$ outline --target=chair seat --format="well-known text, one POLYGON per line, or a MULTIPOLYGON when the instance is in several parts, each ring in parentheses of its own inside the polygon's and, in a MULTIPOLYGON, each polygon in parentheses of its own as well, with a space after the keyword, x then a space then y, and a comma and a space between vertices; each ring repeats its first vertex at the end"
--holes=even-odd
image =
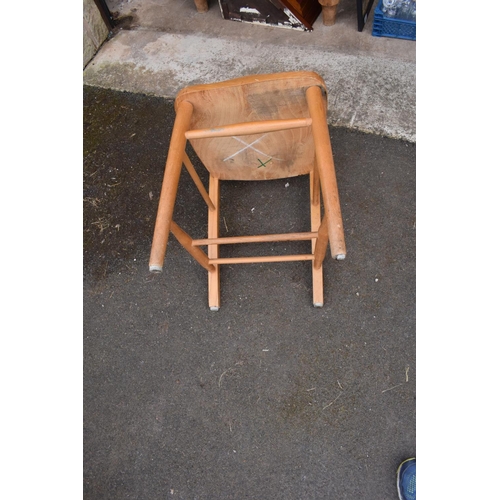
MULTIPOLYGON (((326 87, 322 78, 311 72, 298 72, 267 75, 256 75, 214 84, 200 85, 188 87, 181 91, 176 98, 176 109, 182 101, 188 101, 194 106, 190 125, 191 129, 212 129, 238 123, 294 119, 309 117, 308 107, 305 98, 305 90, 313 85, 321 88, 326 102, 326 87)), ((314 145, 310 126, 272 132, 247 135, 196 139, 190 141, 195 152, 213 176, 221 180, 262 180, 292 177, 309 173, 313 169, 314 145)))

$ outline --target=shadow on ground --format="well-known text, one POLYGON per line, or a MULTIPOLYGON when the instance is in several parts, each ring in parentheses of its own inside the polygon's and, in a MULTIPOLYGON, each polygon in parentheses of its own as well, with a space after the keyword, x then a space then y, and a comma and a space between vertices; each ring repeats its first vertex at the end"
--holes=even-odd
MULTIPOLYGON (((151 275, 148 270, 150 244, 173 117, 173 102, 164 99, 84 87, 84 495, 85 499, 319 499, 396 500, 395 472, 400 460, 415 454, 415 145, 341 129, 331 129, 348 252, 346 261, 325 260, 325 307, 313 309, 310 263, 302 262, 223 267, 220 312, 207 310, 206 272, 171 237, 163 274, 151 275)), ((308 213, 296 207, 309 196, 306 176, 266 183, 223 183, 221 235, 308 230, 308 213)), ((206 207, 188 176, 183 173, 174 219, 196 237, 204 236, 206 207)), ((303 242, 256 246, 263 253, 304 251, 303 242)), ((237 255, 240 248, 225 248, 226 254, 237 255)), ((205 181, 206 177, 199 162, 195 166, 205 181)))

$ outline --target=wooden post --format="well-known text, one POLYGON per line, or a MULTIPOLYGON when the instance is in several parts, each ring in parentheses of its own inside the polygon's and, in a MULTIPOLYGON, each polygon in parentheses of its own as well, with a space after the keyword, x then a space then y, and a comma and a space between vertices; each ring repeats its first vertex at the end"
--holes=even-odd
POLYGON ((323 23, 324 25, 329 26, 334 24, 336 19, 337 9, 340 0, 318 0, 322 7, 322 11, 323 23))
POLYGON ((215 210, 215 207, 211 201, 209 196, 204 186, 193 165, 186 153, 184 153, 184 157, 183 162, 198 190, 205 201, 207 205, 210 210, 215 210))
POLYGON ((318 236, 315 247, 314 252, 314 263, 313 265, 314 269, 319 269, 322 267, 322 263, 326 254, 326 250, 328 242, 328 229, 327 222, 324 217, 318 229, 318 236))
POLYGON ((317 232, 302 232, 300 233, 268 234, 264 235, 239 236, 231 237, 213 238, 201 239, 193 239, 192 244, 196 246, 216 244, 220 245, 225 244, 253 243, 264 242, 293 241, 311 240, 317 237, 317 232))
POLYGON ((321 189, 325 210, 325 216, 327 220, 331 254, 333 258, 340 260, 344 259, 346 252, 342 219, 341 214, 339 197, 329 133, 326 117, 326 110, 323 101, 322 92, 319 86, 308 87, 306 93, 306 97, 311 118, 312 118, 312 127, 315 149, 317 169, 319 173, 321 189))
POLYGON ((252 264, 259 263, 280 262, 303 261, 313 261, 315 257, 311 254, 293 254, 295 255, 267 256, 241 257, 209 259, 209 264, 252 264))
POLYGON ((320 184, 319 173, 315 160, 313 170, 311 173, 310 179, 312 183, 311 203, 316 206, 316 205, 320 205, 320 184))
POLYGON ((268 120, 255 122, 238 123, 220 126, 208 129, 197 129, 186 132, 186 139, 194 139, 238 136, 245 135, 251 135, 276 131, 307 127, 311 125, 311 118, 299 118, 297 119, 290 119, 268 120))
MULTIPOLYGON (((315 168, 310 174, 310 209, 311 231, 315 232, 319 229, 321 222, 321 209, 319 193, 318 170, 315 168)), ((323 269, 322 265, 316 266, 316 260, 312 267, 313 302, 314 307, 322 307, 324 302, 323 297, 323 269)), ((312 239, 311 242, 312 253, 315 254, 315 250, 317 245, 317 239, 312 239)), ((327 235, 324 235, 324 239, 327 239, 327 235)))
POLYGON ((165 256, 177 191, 185 151, 186 143, 185 132, 189 129, 193 108, 192 104, 187 101, 182 101, 178 107, 171 138, 160 197, 152 244, 149 265, 150 272, 161 272, 163 268, 163 264, 165 256))
MULTIPOLYGON (((219 214, 220 180, 210 175, 209 182, 209 196, 216 210, 208 210, 208 238, 218 238, 219 234, 219 214)), ((220 307, 220 265, 216 263, 214 269, 208 272, 208 298, 210 311, 218 311, 220 307)), ((208 259, 218 259, 219 255, 219 248, 218 244, 210 244, 208 247, 208 259)))
POLYGON ((171 223, 170 228, 172 232, 179 242, 191 255, 199 264, 207 270, 211 271, 215 270, 214 266, 210 264, 207 255, 198 247, 192 245, 192 238, 184 231, 172 220, 171 223))
POLYGON ((208 11, 208 1, 206 0, 194 0, 197 11, 201 13, 204 13, 208 11))

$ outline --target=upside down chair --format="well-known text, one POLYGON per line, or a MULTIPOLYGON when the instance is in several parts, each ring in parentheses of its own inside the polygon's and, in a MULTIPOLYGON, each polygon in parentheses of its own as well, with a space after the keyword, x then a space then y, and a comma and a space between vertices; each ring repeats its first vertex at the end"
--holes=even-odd
POLYGON ((315 307, 323 307, 323 262, 329 242, 332 259, 343 260, 346 254, 343 228, 335 170, 326 116, 327 100, 325 82, 314 72, 289 72, 273 74, 248 76, 223 82, 187 87, 180 91, 175 100, 176 115, 168 153, 154 231, 149 264, 150 272, 162 272, 169 235, 171 231, 179 242, 208 273, 208 303, 211 310, 218 310, 220 306, 220 267, 229 264, 309 260, 312 264, 313 301, 315 307), (219 199, 220 183, 227 180, 254 181, 286 178, 307 174, 310 179, 310 232, 219 237, 219 199), (208 206, 208 236, 203 239, 193 239, 172 220, 181 170, 183 163, 208 206), (219 245, 297 240, 311 240, 311 254, 219 258, 219 245), (208 193, 186 152, 187 140, 210 174, 208 193), (207 247, 206 253, 199 247, 207 247), (321 199, 324 213, 322 218, 321 199))

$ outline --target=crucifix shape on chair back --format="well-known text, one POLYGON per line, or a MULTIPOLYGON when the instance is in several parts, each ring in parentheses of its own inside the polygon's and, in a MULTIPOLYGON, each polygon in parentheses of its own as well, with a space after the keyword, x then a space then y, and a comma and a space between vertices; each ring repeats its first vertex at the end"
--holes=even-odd
POLYGON ((313 284, 313 305, 320 308, 323 304, 323 274, 322 265, 329 241, 332 258, 344 259, 346 252, 336 177, 326 116, 327 102, 325 83, 318 74, 310 72, 291 72, 266 75, 255 75, 212 84, 191 86, 180 91, 175 101, 176 115, 164 175, 154 233, 149 266, 152 272, 162 271, 170 230, 181 244, 208 273, 208 296, 210 310, 218 310, 220 306, 220 267, 225 264, 308 260, 312 262, 313 284), (218 233, 220 180, 266 180, 293 177, 300 175, 310 175, 310 201, 311 231, 302 233, 251 235, 220 238, 218 233), (189 172, 208 207, 208 237, 204 239, 193 239, 172 220, 180 173, 183 163, 189 172), (311 240, 311 254, 258 257, 219 258, 219 245, 291 240, 311 240), (185 151, 187 139, 209 173, 209 188, 207 192, 185 151), (322 219, 320 197, 323 201, 324 215, 322 219), (207 247, 207 254, 202 249, 203 245, 207 247))

